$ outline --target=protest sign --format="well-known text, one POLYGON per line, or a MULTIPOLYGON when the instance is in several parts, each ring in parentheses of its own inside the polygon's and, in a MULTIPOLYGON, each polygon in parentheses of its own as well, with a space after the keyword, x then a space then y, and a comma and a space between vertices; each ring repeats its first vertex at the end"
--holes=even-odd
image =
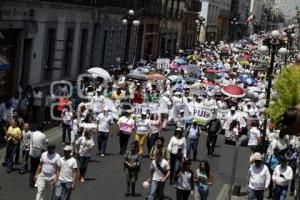
POLYGON ((160 69, 168 69, 169 67, 170 59, 168 58, 160 58, 156 60, 157 68, 160 69))

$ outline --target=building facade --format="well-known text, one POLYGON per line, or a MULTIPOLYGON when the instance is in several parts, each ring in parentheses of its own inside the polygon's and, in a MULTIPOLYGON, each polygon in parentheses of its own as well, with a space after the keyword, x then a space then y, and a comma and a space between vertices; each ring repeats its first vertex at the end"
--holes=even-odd
POLYGON ((231 0, 202 0, 202 5, 201 16, 202 16, 206 19, 204 28, 201 29, 201 40, 210 42, 210 41, 223 40, 228 40, 229 36, 229 26, 231 15, 230 13, 231 9, 231 0))

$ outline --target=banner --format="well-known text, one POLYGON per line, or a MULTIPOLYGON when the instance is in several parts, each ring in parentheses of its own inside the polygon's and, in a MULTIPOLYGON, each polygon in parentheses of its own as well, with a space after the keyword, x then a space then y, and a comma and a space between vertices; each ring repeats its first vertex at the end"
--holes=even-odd
POLYGON ((154 113, 158 111, 159 104, 151 103, 147 104, 137 104, 133 105, 133 113, 136 115, 140 115, 144 112, 146 112, 149 116, 152 113, 154 113))
POLYGON ((160 58, 156 60, 157 68, 160 69, 168 69, 169 67, 170 59, 168 58, 160 58))

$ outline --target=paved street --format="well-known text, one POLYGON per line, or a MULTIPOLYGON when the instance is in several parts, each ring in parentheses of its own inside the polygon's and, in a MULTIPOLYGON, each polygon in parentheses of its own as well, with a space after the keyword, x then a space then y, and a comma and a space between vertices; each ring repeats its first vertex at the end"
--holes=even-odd
MULTIPOLYGON (((123 172, 123 158, 118 153, 119 149, 118 144, 118 136, 109 137, 108 151, 108 155, 101 159, 99 155, 94 155, 93 158, 88 167, 87 180, 88 180, 85 184, 78 183, 75 191, 72 196, 72 200, 95 199, 100 199, 119 200, 124 199, 128 200, 133 199, 144 199, 147 194, 147 190, 143 189, 141 184, 148 177, 150 161, 146 158, 142 160, 142 169, 139 177, 138 184, 136 189, 139 196, 134 198, 130 197, 124 197, 125 189, 125 178, 123 172)), ((1 178, 1 187, 0 198, 1 200, 24 199, 34 199, 36 189, 30 189, 28 186, 28 174, 22 176, 16 171, 9 174, 5 173, 5 168, 0 168, 1 178)), ((199 154, 198 159, 208 159, 213 171, 214 181, 213 185, 210 190, 209 199, 214 200, 218 198, 218 195, 222 189, 223 185, 223 177, 219 171, 225 163, 221 164, 221 160, 219 156, 221 152, 223 141, 221 137, 218 140, 218 144, 215 152, 216 156, 210 159, 206 157, 205 136, 202 136, 199 145, 199 154)), ((60 130, 59 128, 55 128, 47 132, 47 135, 58 144, 58 149, 61 154, 60 130)), ((165 191, 165 195, 175 199, 175 189, 167 185, 165 191)), ((167 142, 172 134, 172 131, 163 132, 167 142)), ((198 162, 194 162, 192 168, 195 169, 198 162)), ((1 161, 3 158, 4 148, 1 151, 1 161)), ((130 140, 134 140, 132 136, 130 140)))

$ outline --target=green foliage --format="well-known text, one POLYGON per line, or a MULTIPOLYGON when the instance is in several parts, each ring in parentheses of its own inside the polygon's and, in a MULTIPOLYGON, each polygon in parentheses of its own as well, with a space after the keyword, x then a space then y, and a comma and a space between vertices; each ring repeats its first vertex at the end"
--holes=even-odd
POLYGON ((267 112, 272 121, 277 122, 281 119, 282 114, 286 111, 286 109, 293 107, 300 103, 300 65, 292 65, 283 69, 280 74, 277 75, 274 82, 273 88, 277 93, 278 94, 274 99, 273 97, 272 102, 267 112))

